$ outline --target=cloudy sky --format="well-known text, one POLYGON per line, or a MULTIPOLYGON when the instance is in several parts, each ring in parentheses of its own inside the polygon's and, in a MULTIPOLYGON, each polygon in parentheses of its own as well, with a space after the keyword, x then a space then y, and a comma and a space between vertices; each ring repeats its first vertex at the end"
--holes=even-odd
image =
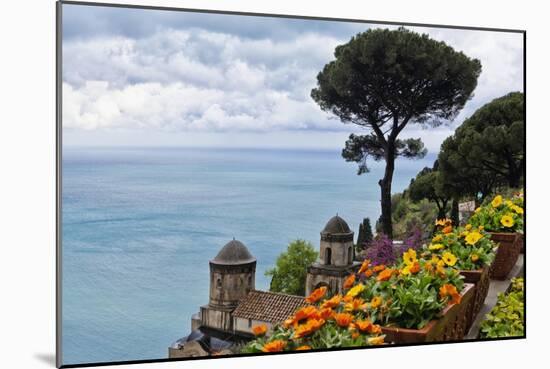
MULTIPOLYGON (((310 97, 310 91, 316 84, 316 75, 326 63, 332 60, 335 46, 347 42, 354 35, 376 25, 368 24, 131 9, 72 5, 64 4, 63 9, 63 132, 65 145, 113 145, 267 147, 341 148, 349 133, 361 131, 322 112, 310 97)), ((422 137, 430 152, 437 152, 441 141, 452 133, 456 126, 483 104, 510 91, 521 91, 523 86, 523 34, 512 33, 425 28, 413 28, 449 44, 469 56, 480 59, 483 69, 475 94, 455 121, 434 129, 423 129, 412 125, 402 132, 401 137, 422 137)))

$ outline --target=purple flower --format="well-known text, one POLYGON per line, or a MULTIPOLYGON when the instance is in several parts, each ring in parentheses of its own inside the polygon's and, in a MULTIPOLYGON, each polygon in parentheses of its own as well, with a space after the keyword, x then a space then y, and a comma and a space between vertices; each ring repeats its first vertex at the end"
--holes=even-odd
POLYGON ((394 249, 392 240, 389 239, 387 235, 381 234, 380 236, 375 238, 370 244, 367 250, 366 257, 370 260, 373 265, 378 265, 382 264, 387 265, 391 265, 395 263, 396 257, 394 249))

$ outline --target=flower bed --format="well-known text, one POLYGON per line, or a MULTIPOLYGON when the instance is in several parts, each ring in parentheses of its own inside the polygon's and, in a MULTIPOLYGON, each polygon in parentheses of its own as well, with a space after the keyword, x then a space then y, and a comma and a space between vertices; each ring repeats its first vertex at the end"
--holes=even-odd
POLYGON ((511 199, 504 199, 498 194, 491 202, 476 209, 469 222, 473 227, 481 227, 491 233, 491 239, 499 245, 491 271, 491 278, 503 280, 506 278, 516 262, 522 248, 520 236, 523 231, 523 196, 515 196, 511 199))
POLYGON ((495 245, 490 238, 490 234, 484 231, 482 227, 474 228, 469 224, 464 227, 453 228, 450 220, 445 219, 436 221, 437 231, 429 244, 424 246, 420 252, 421 257, 434 263, 441 263, 458 269, 465 282, 475 285, 474 295, 471 301, 471 305, 468 309, 465 331, 469 329, 483 305, 487 295, 490 282, 489 273, 489 268, 495 257, 495 245))
POLYGON ((382 265, 371 265, 370 260, 365 260, 358 271, 347 278, 343 286, 345 293, 327 297, 327 287, 317 288, 306 300, 310 305, 300 309, 282 324, 275 326, 271 335, 266 335, 267 329, 263 327, 254 328, 257 338, 243 347, 242 352, 266 352, 304 350, 324 348, 363 346, 384 344, 385 339, 383 333, 391 336, 391 342, 398 343, 461 339, 465 332, 467 310, 474 291, 473 286, 469 284, 465 285, 458 271, 440 264, 434 265, 429 261, 417 259, 415 250, 409 249, 395 266, 389 267, 382 265), (408 332, 405 336, 395 332, 408 332))
POLYGON ((524 291, 522 278, 516 278, 512 280, 512 286, 506 294, 499 294, 495 307, 487 314, 485 319, 481 324, 479 338, 519 337, 525 336, 524 325, 524 291))
POLYGON ((350 347, 380 345, 384 343, 381 327, 369 320, 362 310, 365 306, 365 302, 348 296, 336 295, 330 298, 326 298, 327 287, 321 287, 313 291, 305 300, 310 304, 298 310, 282 324, 275 326, 271 334, 267 335, 267 328, 264 324, 253 328, 256 339, 248 343, 240 352, 246 353, 292 351, 299 351, 340 347, 350 347))

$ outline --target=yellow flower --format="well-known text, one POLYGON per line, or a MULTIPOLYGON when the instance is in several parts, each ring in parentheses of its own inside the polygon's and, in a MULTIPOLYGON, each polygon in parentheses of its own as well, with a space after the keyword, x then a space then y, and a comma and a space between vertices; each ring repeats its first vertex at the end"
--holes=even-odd
POLYGON ((439 234, 435 236, 432 239, 432 243, 436 243, 442 241, 443 238, 442 235, 439 234))
POLYGON ((480 231, 484 230, 484 226, 483 225, 479 225, 481 226, 478 226, 478 230, 480 231))
POLYGON ((438 256, 434 254, 433 256, 432 254, 431 262, 435 264, 437 264, 440 260, 438 256))
POLYGON ((445 252, 442 256, 442 259, 446 265, 450 266, 454 266, 456 263, 457 259, 455 255, 449 252, 445 252))
POLYGON ((408 265, 406 266, 402 269, 400 271, 401 274, 404 275, 409 275, 411 273, 410 270, 410 266, 408 265))
POLYGON ((444 246, 443 244, 439 243, 437 244, 430 244, 428 248, 430 249, 428 250, 439 250, 443 248, 444 246))
POLYGON ((472 231, 474 232, 470 232, 465 238, 466 243, 470 245, 473 245, 477 243, 483 236, 482 234, 476 231, 472 231))
POLYGON ((521 206, 513 205, 512 208, 517 214, 523 214, 524 212, 523 208, 519 207, 521 206))
POLYGON ((514 221, 513 217, 510 215, 505 215, 501 218, 500 222, 503 226, 509 228, 513 226, 515 222, 514 221))
POLYGON ((475 263, 476 262, 479 260, 479 256, 478 255, 474 253, 475 254, 471 254, 470 259, 471 257, 471 261, 475 263))
POLYGON ((481 207, 477 207, 474 211, 475 213, 479 213, 481 211, 481 207))
POLYGON ((412 249, 408 249, 404 254, 403 252, 403 259, 405 263, 405 264, 410 265, 417 261, 416 252, 416 251, 412 249))
POLYGON ((465 227, 466 232, 467 231, 470 231, 472 229, 472 225, 471 224, 467 224, 465 227))
POLYGON ((501 195, 497 195, 492 201, 491 204, 493 208, 497 208, 498 207, 502 204, 503 200, 501 195))
POLYGON ((365 289, 365 287, 362 283, 358 284, 352 288, 347 292, 346 296, 353 297, 357 296, 357 295, 365 289))
POLYGON ((382 298, 380 296, 376 296, 372 298, 371 303, 371 307, 375 309, 379 307, 380 306, 382 302, 382 298))
POLYGON ((367 341, 369 345, 380 345, 384 343, 384 337, 382 336, 378 336, 374 337, 369 337, 367 341))
POLYGON ((505 202, 508 207, 510 207, 514 206, 513 202, 509 200, 505 200, 507 201, 505 202))

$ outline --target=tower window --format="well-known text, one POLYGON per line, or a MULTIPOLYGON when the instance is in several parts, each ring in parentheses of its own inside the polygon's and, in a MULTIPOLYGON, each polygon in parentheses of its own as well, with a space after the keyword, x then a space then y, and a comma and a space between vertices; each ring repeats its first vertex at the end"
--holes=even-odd
POLYGON ((327 265, 331 265, 331 248, 326 248, 325 251, 325 264, 327 265))
POLYGON ((348 264, 352 264, 353 262, 353 252, 352 247, 349 247, 348 250, 348 264))
POLYGON ((221 278, 217 278, 216 282, 216 286, 219 290, 220 288, 221 290, 222 284, 221 278))

